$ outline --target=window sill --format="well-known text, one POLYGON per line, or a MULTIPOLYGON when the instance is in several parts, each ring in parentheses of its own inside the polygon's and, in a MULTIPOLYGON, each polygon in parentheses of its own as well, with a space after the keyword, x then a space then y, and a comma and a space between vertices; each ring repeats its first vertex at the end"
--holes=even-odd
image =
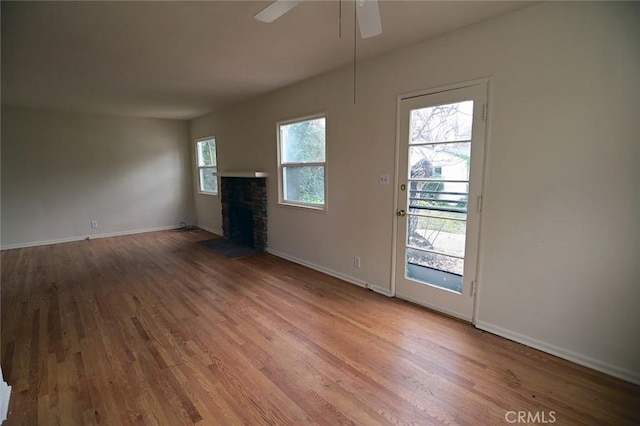
POLYGON ((288 202, 283 202, 282 201, 278 202, 278 207, 293 208, 298 209, 307 210, 319 213, 326 213, 327 209, 326 204, 321 206, 312 204, 308 204, 288 202))
POLYGON ((205 195, 218 197, 219 196, 219 192, 211 192, 197 191, 197 194, 201 195, 205 195))

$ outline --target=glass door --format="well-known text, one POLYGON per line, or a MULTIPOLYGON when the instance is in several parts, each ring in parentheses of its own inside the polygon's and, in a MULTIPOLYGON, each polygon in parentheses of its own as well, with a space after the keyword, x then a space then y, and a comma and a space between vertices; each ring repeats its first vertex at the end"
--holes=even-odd
POLYGON ((396 271, 396 295, 454 316, 471 321, 473 314, 475 281, 481 200, 482 169, 484 160, 485 110, 487 85, 483 84, 401 100, 399 150, 400 156, 398 189, 396 271))

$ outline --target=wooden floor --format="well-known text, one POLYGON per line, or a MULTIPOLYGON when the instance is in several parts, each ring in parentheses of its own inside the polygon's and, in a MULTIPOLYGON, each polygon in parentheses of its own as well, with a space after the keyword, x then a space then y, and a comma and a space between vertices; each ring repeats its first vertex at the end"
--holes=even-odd
POLYGON ((517 420, 518 412, 530 412, 529 423, 607 425, 640 424, 640 388, 476 329, 464 323, 395 299, 391 299, 266 254, 235 260, 227 259, 195 242, 213 237, 204 231, 184 232, 171 231, 2 251, 2 366, 5 378, 13 388, 8 425, 162 424, 179 425, 420 424, 495 425, 517 420))

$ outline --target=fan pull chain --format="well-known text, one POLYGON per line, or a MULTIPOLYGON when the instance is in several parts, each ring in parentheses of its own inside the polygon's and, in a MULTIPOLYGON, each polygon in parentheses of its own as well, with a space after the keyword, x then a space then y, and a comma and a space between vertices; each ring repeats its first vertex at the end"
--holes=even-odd
POLYGON ((342 0, 339 0, 338 5, 339 3, 339 37, 341 40, 342 36, 342 0))
POLYGON ((356 0, 354 0, 354 27, 353 50, 353 65, 354 70, 353 73, 353 96, 354 106, 356 103, 356 92, 357 60, 357 4, 356 0))

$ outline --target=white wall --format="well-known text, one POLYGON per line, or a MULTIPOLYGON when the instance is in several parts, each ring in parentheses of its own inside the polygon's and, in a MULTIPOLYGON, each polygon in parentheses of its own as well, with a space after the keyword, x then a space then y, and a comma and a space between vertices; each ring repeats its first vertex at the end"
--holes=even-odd
MULTIPOLYGON (((220 169, 256 169, 269 171, 269 246, 274 252, 312 264, 360 283, 372 283, 379 291, 391 292, 392 234, 394 223, 393 186, 378 185, 378 174, 394 171, 396 100, 398 94, 490 76, 490 112, 479 274, 478 326, 624 378, 640 383, 640 227, 640 158, 639 145, 640 8, 638 4, 570 2, 543 4, 391 53, 358 65, 358 104, 353 106, 350 68, 330 73, 191 122, 191 138, 217 134, 220 169), (328 115, 328 209, 327 214, 277 206, 275 121, 325 111, 328 115), (354 269, 353 255, 362 256, 362 269, 354 269)), ((218 199, 201 197, 196 204, 198 222, 213 229, 220 226, 218 199)))
POLYGON ((1 239, 3 248, 85 238, 89 236, 109 235, 178 226, 179 221, 194 221, 193 203, 191 153, 189 149, 188 124, 184 121, 120 117, 60 112, 10 107, 2 107, 2 152, 1 239), (93 231, 90 227, 90 220, 97 220, 99 227, 93 231))

